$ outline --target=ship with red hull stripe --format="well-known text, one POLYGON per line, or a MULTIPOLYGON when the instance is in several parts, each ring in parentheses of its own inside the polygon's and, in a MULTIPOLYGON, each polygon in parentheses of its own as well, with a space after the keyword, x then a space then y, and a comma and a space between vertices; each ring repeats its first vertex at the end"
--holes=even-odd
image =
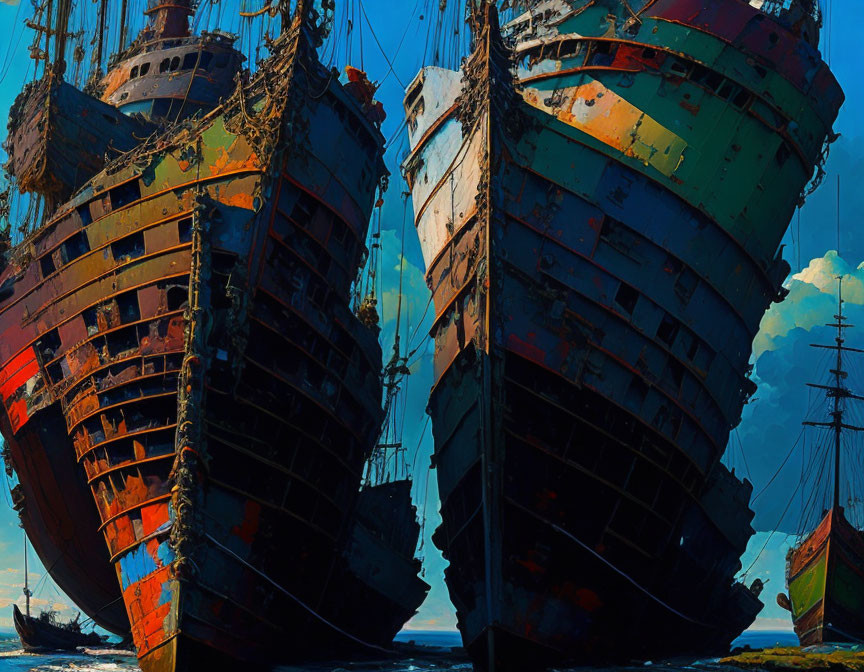
MULTIPOLYGON (((271 4, 282 33, 267 43, 270 54, 253 74, 240 70, 243 58, 226 32, 190 34, 191 2, 148 0, 148 24, 83 91, 64 79, 70 3, 42 6, 44 75, 24 89, 10 114, 7 166, 19 189, 41 204, 43 219, 16 245, 7 238, 0 262, 0 427, 7 446, 6 460, 19 480, 14 497, 26 532, 51 577, 96 623, 117 634, 131 633, 144 672, 262 666, 344 651, 373 651, 386 647, 426 595, 414 552, 419 530, 408 486, 393 482, 361 488, 364 466, 373 454, 382 421, 382 365, 377 326, 367 313, 361 321, 351 308, 351 288, 363 260, 369 216, 386 174, 380 125, 384 115, 364 74, 353 70, 346 86, 317 60, 325 20, 308 1, 271 4)), ((108 2, 101 1, 98 24, 104 29, 108 2)))

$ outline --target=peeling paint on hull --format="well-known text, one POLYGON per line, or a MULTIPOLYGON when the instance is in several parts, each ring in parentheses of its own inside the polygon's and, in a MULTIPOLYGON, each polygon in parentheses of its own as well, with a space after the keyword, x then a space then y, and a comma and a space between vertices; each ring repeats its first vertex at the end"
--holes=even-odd
POLYGON ((477 47, 461 73, 426 67, 409 89, 405 103, 413 151, 405 163, 435 311, 435 383, 429 398, 443 520, 434 538, 450 563, 446 576, 465 644, 479 669, 532 671, 569 660, 642 658, 722 652, 763 608, 756 595, 733 579, 752 531, 751 489, 718 462, 754 388, 747 376, 752 341, 766 308, 780 299, 788 266, 776 250, 796 204, 821 158, 843 95, 813 48, 747 4, 694 2, 649 2, 636 23, 615 3, 560 2, 561 16, 514 23, 515 55, 497 37, 495 22, 475 36, 477 47))
MULTIPOLYGON (((122 603, 144 672, 263 665, 388 643, 426 595, 412 557, 375 543, 381 531, 367 525, 358 542, 355 515, 363 466, 372 451, 382 419, 381 354, 376 332, 361 323, 349 309, 350 288, 365 252, 364 236, 383 169, 383 139, 353 96, 317 61, 306 26, 298 22, 278 40, 269 63, 215 112, 143 144, 99 174, 13 253, 0 282, 11 281, 11 294, 0 303, 0 370, 3 428, 25 487, 22 518, 46 510, 28 494, 48 481, 21 458, 29 433, 47 431, 49 413, 59 411, 56 444, 73 461, 88 500, 73 499, 93 528, 67 531, 82 543, 102 535, 94 551, 82 551, 83 571, 64 583, 86 596, 109 569, 122 603), (380 567, 401 560, 401 593, 372 580, 380 567), (366 555, 364 567, 350 567, 351 543, 366 555)), ((63 530, 47 520, 40 531, 47 547, 62 545, 63 530)), ((393 525, 410 541, 417 529, 393 525)), ((93 594, 88 611, 99 610, 93 594)))

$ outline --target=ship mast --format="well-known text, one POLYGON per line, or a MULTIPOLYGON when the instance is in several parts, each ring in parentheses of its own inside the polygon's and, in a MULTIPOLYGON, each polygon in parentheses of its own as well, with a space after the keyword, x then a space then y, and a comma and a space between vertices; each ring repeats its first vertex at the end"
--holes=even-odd
MULTIPOLYGON (((475 37, 480 35, 484 27, 490 22, 490 13, 493 9, 497 10, 496 0, 469 0, 467 21, 475 37)), ((497 19, 497 11, 495 15, 497 19)))
POLYGON ((49 0, 35 6, 35 13, 33 19, 25 21, 25 25, 34 31, 35 35, 34 41, 30 49, 30 56, 36 63, 36 71, 40 61, 44 61, 43 77, 51 72, 62 78, 66 68, 65 53, 67 39, 77 37, 74 33, 67 32, 72 9, 72 0, 57 0, 56 9, 54 0, 49 0), (53 63, 51 55, 51 37, 54 37, 54 46, 53 63), (40 48, 44 34, 44 50, 40 48))
POLYGON ((829 413, 832 418, 832 422, 819 422, 805 421, 803 425, 819 427, 827 427, 833 429, 834 435, 834 470, 833 493, 833 510, 839 510, 840 504, 841 441, 843 431, 864 431, 864 427, 860 427, 844 423, 843 418, 845 412, 840 399, 849 399, 864 401, 864 397, 854 394, 842 384, 849 374, 843 368, 843 352, 850 352, 862 353, 864 350, 846 347, 843 330, 855 326, 846 323, 847 318, 843 315, 842 282, 842 276, 838 276, 838 311, 834 317, 836 322, 825 325, 838 329, 834 345, 811 344, 812 347, 836 350, 836 368, 830 370, 834 377, 834 385, 827 386, 812 383, 808 383, 809 387, 825 390, 827 398, 833 399, 833 410, 829 413))
POLYGON ((25 579, 23 591, 25 598, 25 608, 27 617, 30 617, 30 598, 32 594, 29 589, 28 578, 28 567, 27 544, 27 537, 25 531, 24 536, 24 579, 25 579))

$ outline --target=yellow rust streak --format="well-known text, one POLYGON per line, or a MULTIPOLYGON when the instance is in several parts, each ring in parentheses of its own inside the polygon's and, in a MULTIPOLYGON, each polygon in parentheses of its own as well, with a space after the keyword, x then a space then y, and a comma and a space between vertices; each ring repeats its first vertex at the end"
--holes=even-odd
POLYGON ((674 174, 684 160, 684 152, 688 146, 685 140, 596 80, 589 80, 586 84, 561 90, 560 99, 553 103, 550 99, 559 95, 529 87, 523 92, 526 102, 538 109, 614 148, 669 177, 674 174))
MULTIPOLYGON (((24 320, 22 324, 29 324, 34 322, 44 313, 89 286, 112 276, 117 276, 118 272, 137 265, 141 266, 145 261, 187 250, 191 248, 191 243, 182 243, 177 245, 131 259, 109 268, 101 274, 92 276, 89 280, 70 290, 47 301, 24 320)), ((104 297, 95 302, 83 307, 76 313, 58 322, 51 328, 58 327, 68 322, 88 308, 98 305, 120 294, 167 279, 188 275, 188 270, 172 275, 163 275, 135 286, 126 288, 104 297)))
MULTIPOLYGON (((141 205, 147 202, 180 190, 188 190, 202 182, 206 187, 226 177, 245 177, 264 173, 260 168, 245 168, 247 169, 231 170, 206 177, 202 177, 142 195, 142 197, 119 208, 115 208, 95 219, 89 224, 68 234, 65 238, 59 239, 47 250, 34 257, 35 262, 51 254, 62 244, 82 231, 86 231, 90 228, 108 218, 141 205)), ((34 234, 39 238, 34 238, 34 242, 51 234, 51 228, 59 224, 61 220, 70 215, 74 208, 70 207, 59 213, 44 227, 34 234)), ((86 206, 95 201, 102 198, 113 189, 139 179, 141 175, 137 173, 134 177, 122 180, 101 190, 89 200, 81 204, 86 206)), ((190 216, 192 209, 188 209, 147 224, 142 224, 140 228, 151 228, 160 224, 190 216)), ((116 239, 112 239, 102 246, 109 245, 116 239)), ((128 233, 134 233, 137 229, 128 233)))

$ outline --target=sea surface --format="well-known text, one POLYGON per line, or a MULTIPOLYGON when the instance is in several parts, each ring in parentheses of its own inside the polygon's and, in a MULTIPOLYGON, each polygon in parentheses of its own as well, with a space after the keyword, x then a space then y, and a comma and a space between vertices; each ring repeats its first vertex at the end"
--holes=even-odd
MULTIPOLYGON (((397 638, 398 646, 403 649, 403 654, 392 659, 370 660, 359 662, 345 661, 281 667, 276 672, 471 672, 472 666, 458 652, 461 642, 458 633, 444 632, 415 632, 402 632, 397 638)), ((0 672, 138 672, 135 657, 130 653, 117 650, 89 650, 75 654, 59 654, 37 655, 24 653, 15 634, 0 632, 0 672)), ((793 633, 778 631, 751 631, 743 634, 733 645, 760 648, 775 646, 796 645, 797 641, 793 633)), ((657 672, 690 672, 702 670, 706 672, 722 671, 722 667, 711 661, 688 663, 648 663, 628 668, 620 667, 616 670, 641 670, 652 669, 657 672)))

